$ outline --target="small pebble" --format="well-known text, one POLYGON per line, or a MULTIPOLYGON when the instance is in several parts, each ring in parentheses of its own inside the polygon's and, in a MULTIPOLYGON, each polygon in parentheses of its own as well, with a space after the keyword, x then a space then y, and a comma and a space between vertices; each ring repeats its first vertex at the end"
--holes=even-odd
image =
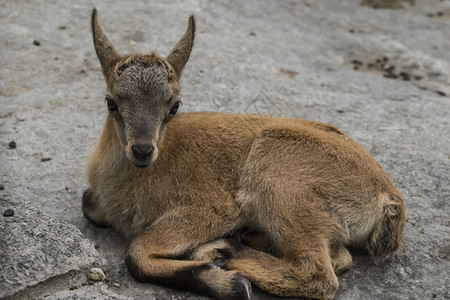
POLYGON ((10 149, 15 149, 17 147, 17 143, 14 141, 12 141, 8 144, 10 149))
POLYGON ((354 33, 355 32, 354 29, 350 29, 349 31, 350 33, 354 33))
POLYGON ((95 282, 102 281, 106 280, 107 277, 106 276, 102 269, 98 268, 92 268, 89 273, 88 275, 88 279, 95 282))
POLYGON ((42 153, 41 156, 41 161, 44 162, 49 161, 53 158, 49 155, 51 154, 46 153, 42 153))
POLYGON ((67 27, 63 25, 61 25, 60 27, 59 25, 59 30, 65 30, 67 27))
POLYGON ((439 12, 436 14, 438 17, 442 17, 443 16, 443 12, 439 12))
POLYGON ((3 213, 4 216, 6 217, 10 217, 14 215, 14 210, 10 209, 6 209, 3 213))
POLYGON ((35 46, 40 46, 41 45, 40 41, 36 40, 34 40, 33 43, 35 46))
POLYGON ((120 284, 116 282, 112 285, 115 287, 120 287, 120 284))
POLYGON ((444 92, 440 91, 436 91, 437 94, 441 96, 446 96, 448 95, 444 92))
POLYGON ((0 183, 0 190, 4 190, 4 185, 0 183))

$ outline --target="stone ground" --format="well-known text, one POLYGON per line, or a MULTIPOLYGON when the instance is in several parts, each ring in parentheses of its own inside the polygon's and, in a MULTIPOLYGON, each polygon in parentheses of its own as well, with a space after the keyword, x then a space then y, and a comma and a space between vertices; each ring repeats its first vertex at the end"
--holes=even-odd
MULTIPOLYGON (((81 214, 81 194, 86 187, 85 172, 86 160, 99 136, 106 113, 103 91, 105 87, 90 35, 90 14, 93 6, 98 7, 100 22, 121 53, 155 51, 165 56, 184 31, 189 14, 195 14, 199 23, 195 47, 185 71, 182 85, 183 111, 255 112, 324 121, 336 125, 366 147, 378 160, 404 195, 407 207, 406 248, 402 254, 382 267, 375 267, 364 254, 355 254, 354 268, 340 276, 340 288, 335 299, 449 299, 450 242, 449 221, 450 181, 450 0, 416 0, 414 4, 402 2, 403 10, 377 9, 359 4, 361 0, 235 1, 97 1, 21 1, 1 1, 0 18, 0 177, 0 210, 14 209, 14 216, 0 216, 0 298, 11 299, 41 298, 52 299, 201 299, 197 295, 150 284, 139 284, 129 276, 124 264, 126 241, 110 229, 100 229, 90 224, 81 214), (86 277, 92 266, 106 271, 107 280, 93 284, 86 277)), ((256 291, 255 299, 270 299, 268 295, 256 291)))

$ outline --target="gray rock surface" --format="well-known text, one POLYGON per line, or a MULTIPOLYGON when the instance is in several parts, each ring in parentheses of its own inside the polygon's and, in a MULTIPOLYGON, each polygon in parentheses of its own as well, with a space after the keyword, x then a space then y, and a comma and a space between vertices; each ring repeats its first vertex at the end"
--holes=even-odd
MULTIPOLYGON (((58 292, 52 295, 47 296, 43 299, 48 300, 63 300, 61 299, 67 300, 71 299, 75 300, 84 299, 107 300, 132 300, 133 298, 120 295, 109 290, 106 284, 96 284, 89 286, 84 286, 78 289, 74 290, 66 290, 58 292)), ((153 300, 152 298, 148 300, 153 300)))
POLYGON ((59 222, 33 208, 29 208, 20 203, 12 204, 1 197, 1 207, 14 210, 14 215, 0 216, 0 242, 1 246, 0 255, 0 264, 2 268, 0 275, 0 289, 2 297, 8 298, 37 297, 49 292, 69 288, 75 284, 80 284, 86 282, 86 275, 92 265, 105 268, 106 262, 98 253, 90 241, 85 238, 77 228, 66 222, 59 222))
MULTIPOLYGON (((136 1, 129 3, 118 1, 89 1, 85 0, 32 2, 21 1, 3 1, 0 13, 0 35, 2 42, 0 61, 0 156, 1 212, 11 207, 17 210, 13 218, 20 218, 19 211, 29 211, 31 220, 1 224, 19 229, 12 239, 5 229, 0 231, 2 247, 0 260, 7 265, 18 265, 23 257, 11 255, 17 241, 23 244, 54 234, 54 247, 42 245, 42 253, 34 252, 35 258, 51 261, 39 264, 33 277, 20 277, 26 271, 19 269, 10 274, 1 266, 1 275, 22 279, 12 282, 1 281, 0 298, 8 296, 17 284, 24 293, 47 290, 59 299, 108 297, 102 289, 106 284, 112 292, 137 299, 202 298, 193 294, 150 284, 139 284, 130 277, 123 262, 126 240, 110 229, 96 228, 83 217, 81 211, 81 195, 86 186, 84 174, 86 160, 99 136, 106 113, 103 91, 105 87, 99 65, 93 49, 89 26, 91 10, 95 3, 103 27, 121 53, 155 51, 165 56, 185 30, 188 15, 192 13, 197 17, 198 29, 195 47, 185 71, 182 85, 183 111, 211 110, 216 111, 273 114, 328 122, 338 126, 370 151, 385 169, 403 194, 407 205, 406 248, 402 254, 382 267, 375 267, 365 255, 354 253, 354 268, 340 276, 341 287, 335 299, 449 299, 450 239, 449 223, 450 177, 450 50, 450 0, 416 0, 414 6, 405 1, 401 10, 374 9, 360 4, 361 0, 235 1, 136 1), (99 287, 85 287, 72 291, 62 291, 66 286, 51 286, 45 278, 57 276, 77 287, 79 270, 94 267, 92 245, 85 244, 74 250, 74 255, 87 255, 71 264, 50 259, 52 251, 68 251, 64 234, 56 234, 65 228, 73 241, 86 241, 67 223, 74 224, 94 245, 107 262, 106 274, 111 280, 99 287), (35 229, 42 229, 44 236, 33 234, 35 229), (13 150, 8 145, 13 140, 18 144, 13 150)), ((256 298, 271 298, 257 291, 256 298)))

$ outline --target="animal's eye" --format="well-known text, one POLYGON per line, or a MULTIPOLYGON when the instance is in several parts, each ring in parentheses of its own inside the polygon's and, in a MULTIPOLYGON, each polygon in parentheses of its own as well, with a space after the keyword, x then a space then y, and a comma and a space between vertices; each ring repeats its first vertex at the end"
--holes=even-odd
POLYGON ((106 100, 107 107, 109 111, 118 111, 118 108, 115 102, 110 98, 106 97, 105 102, 106 100))
POLYGON ((181 101, 176 101, 178 102, 175 102, 169 113, 169 115, 175 116, 174 115, 176 114, 181 103, 181 101))

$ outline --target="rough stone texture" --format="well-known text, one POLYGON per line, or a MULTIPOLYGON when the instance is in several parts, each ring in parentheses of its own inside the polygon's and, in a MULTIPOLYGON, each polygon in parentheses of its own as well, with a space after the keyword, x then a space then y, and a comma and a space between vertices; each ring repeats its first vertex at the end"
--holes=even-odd
MULTIPOLYGON (((136 1, 132 4, 120 1, 89 1, 85 0, 32 2, 23 1, 4 1, 0 13, 0 37, 3 42, 0 59, 0 163, 2 192, 12 203, 51 215, 55 222, 68 222, 74 225, 98 247, 98 251, 108 262, 106 273, 111 280, 108 284, 114 292, 137 299, 156 298, 199 298, 192 294, 149 284, 136 283, 128 274, 123 261, 126 241, 111 230, 96 228, 84 219, 80 210, 82 190, 86 188, 84 176, 86 159, 99 136, 106 113, 103 91, 105 86, 93 48, 89 25, 91 9, 96 4, 102 26, 121 53, 154 51, 165 56, 183 33, 190 13, 197 15, 198 29, 195 47, 185 71, 182 85, 183 111, 254 112, 304 118, 333 123, 366 147, 386 170, 405 197, 407 207, 406 248, 401 255, 382 267, 375 267, 366 256, 356 254, 354 268, 340 276, 341 287, 336 299, 449 299, 450 239, 449 223, 450 177, 450 67, 450 0, 416 0, 414 5, 402 1, 404 9, 396 10, 375 9, 360 5, 361 0, 235 1, 136 1), (392 72, 369 65, 386 57, 385 69, 393 66, 392 72), (397 79, 384 77, 390 72, 397 74, 397 79), (7 145, 13 140, 18 144, 13 150, 7 145), (402 80, 401 72, 408 74, 410 80, 402 80)), ((25 226, 24 236, 34 230, 25 226)), ((258 292, 257 298, 271 298, 258 292)))
MULTIPOLYGON (((75 290, 61 291, 52 295, 50 295, 44 298, 46 300, 63 300, 61 299, 68 300, 72 299, 75 300, 84 299, 107 300, 132 300, 133 298, 120 295, 109 290, 105 284, 96 284, 89 286, 84 286, 80 288, 75 290)), ((147 298, 150 300, 157 299, 155 298, 147 298)))
POLYGON ((0 216, 0 243, 1 247, 0 254, 0 263, 2 270, 0 274, 0 297, 35 297, 52 290, 68 288, 74 284, 85 282, 85 275, 93 264, 105 268, 105 261, 99 255, 92 244, 86 239, 76 227, 65 222, 59 222, 40 212, 34 208, 30 209, 21 204, 13 204, 6 201, 1 197, 1 208, 14 209, 15 215, 8 217, 0 216))

